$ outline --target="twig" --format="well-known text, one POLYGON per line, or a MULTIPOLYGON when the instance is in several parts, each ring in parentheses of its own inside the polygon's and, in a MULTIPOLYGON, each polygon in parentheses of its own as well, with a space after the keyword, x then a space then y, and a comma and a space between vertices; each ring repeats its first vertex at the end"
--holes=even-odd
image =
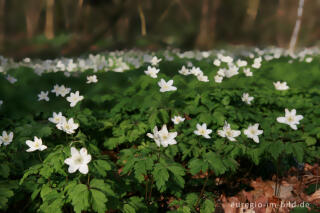
POLYGON ((205 181, 201 190, 201 192, 195 205, 195 208, 197 208, 202 197, 204 193, 205 188, 209 178, 209 171, 205 181))

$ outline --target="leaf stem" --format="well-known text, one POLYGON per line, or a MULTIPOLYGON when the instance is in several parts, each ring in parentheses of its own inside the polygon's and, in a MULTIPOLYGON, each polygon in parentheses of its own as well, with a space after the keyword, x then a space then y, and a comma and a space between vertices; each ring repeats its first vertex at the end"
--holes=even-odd
POLYGON ((205 189, 206 186, 209 178, 209 171, 208 174, 206 177, 206 179, 203 185, 199 196, 197 201, 195 205, 195 210, 197 208, 202 197, 204 193, 205 189))

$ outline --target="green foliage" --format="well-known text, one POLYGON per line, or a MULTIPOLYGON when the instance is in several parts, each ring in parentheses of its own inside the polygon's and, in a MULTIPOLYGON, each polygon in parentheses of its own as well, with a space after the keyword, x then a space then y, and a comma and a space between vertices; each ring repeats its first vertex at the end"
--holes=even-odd
POLYGON ((97 71, 99 83, 85 86, 86 76, 93 74, 92 70, 76 73, 67 79, 60 73, 44 73, 40 78, 26 68, 18 68, 10 72, 19 79, 15 89, 4 78, 0 78, 0 97, 4 97, 4 104, 0 109, 1 114, 0 124, 1 130, 14 131, 14 140, 9 146, 0 146, 0 210, 9 211, 15 207, 15 203, 25 199, 31 199, 24 207, 26 212, 63 212, 71 209, 75 212, 156 212, 162 210, 176 212, 214 212, 216 196, 213 192, 217 187, 213 180, 218 177, 232 177, 236 174, 255 166, 259 166, 264 162, 272 162, 275 168, 278 161, 284 169, 290 166, 288 162, 305 162, 312 163, 319 159, 320 119, 320 112, 317 108, 320 104, 319 72, 318 65, 310 63, 303 73, 293 65, 288 65, 284 58, 264 63, 260 71, 255 71, 253 77, 246 78, 242 73, 219 84, 212 80, 218 68, 212 66, 211 58, 200 61, 189 59, 193 64, 200 67, 209 77, 210 82, 199 82, 195 76, 181 76, 174 73, 189 61, 175 57, 173 63, 161 62, 158 80, 142 74, 148 65, 122 73, 97 71), (85 99, 71 109, 65 99, 51 94, 49 103, 35 101, 39 90, 51 90, 53 86, 52 82, 58 82, 81 92, 85 99), (89 164, 89 173, 85 175, 78 171, 70 174, 64 160, 70 157, 71 146, 79 148, 85 147, 93 158, 89 164), (231 124, 232 129, 243 131, 251 124, 259 123, 264 132, 260 137, 260 143, 256 143, 242 134, 233 142, 221 137, 216 132, 222 129, 225 121, 231 124), (159 128, 166 123, 169 132, 177 132, 177 144, 166 147, 159 147, 146 134, 151 133, 155 126, 159 128), (61 112, 68 118, 72 118, 80 125, 75 134, 67 135, 48 121, 53 112, 61 112), (276 118, 284 115, 284 108, 293 109, 304 116, 296 131, 287 125, 278 123, 276 118), (34 136, 40 137, 48 148, 42 152, 38 151, 27 153, 26 140, 32 140, 34 136), (173 79, 178 91, 161 93, 157 84, 160 78, 173 79), (197 123, 205 123, 212 131, 210 140, 194 134, 197 123), (280 79, 287 81, 290 86, 289 91, 276 91, 271 83, 280 79), (204 183, 204 178, 195 179, 194 176, 209 175, 207 186, 209 192, 200 197, 201 190, 204 183), (242 102, 241 97, 245 91, 256 97, 250 106, 242 102), (175 114, 184 117, 185 121, 175 126, 171 119, 175 114), (282 71, 282 66, 289 67, 292 72, 282 71), (22 89, 26 95, 21 95, 22 89))

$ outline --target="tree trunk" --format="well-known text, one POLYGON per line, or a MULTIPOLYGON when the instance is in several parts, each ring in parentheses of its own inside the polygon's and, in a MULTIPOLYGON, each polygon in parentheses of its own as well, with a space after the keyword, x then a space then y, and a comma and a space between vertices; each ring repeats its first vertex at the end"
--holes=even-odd
POLYGON ((45 35, 47 39, 53 39, 54 37, 54 0, 47 0, 46 3, 46 14, 45 31, 45 35))
POLYGON ((5 11, 5 0, 0 0, 0 48, 1 52, 3 49, 3 45, 5 37, 4 19, 5 15, 4 17, 5 11))
POLYGON ((32 38, 36 31, 38 27, 39 19, 42 7, 42 1, 40 0, 29 0, 26 4, 26 17, 27 37, 28 39, 32 38))
POLYGON ((215 30, 216 20, 216 16, 217 10, 220 4, 220 0, 214 0, 212 6, 209 2, 209 0, 203 0, 202 3, 201 12, 201 16, 199 33, 196 40, 196 48, 203 49, 211 49, 213 46, 214 42, 215 30))
POLYGON ((299 0, 299 4, 297 13, 297 17, 295 25, 290 41, 289 47, 289 51, 292 55, 294 52, 298 37, 301 25, 302 16, 303 14, 304 0, 299 0))

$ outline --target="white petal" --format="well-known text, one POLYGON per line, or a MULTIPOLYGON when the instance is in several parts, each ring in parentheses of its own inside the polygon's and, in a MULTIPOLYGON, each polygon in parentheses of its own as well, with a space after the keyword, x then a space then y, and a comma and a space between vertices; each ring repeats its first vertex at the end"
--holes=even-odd
POLYGON ((77 155, 79 155, 79 151, 74 147, 71 147, 71 154, 72 156, 77 155))
POLYGON ((286 123, 286 121, 285 117, 278 117, 277 120, 279 123, 286 123))
POLYGON ((79 171, 83 174, 87 174, 89 169, 88 170, 88 166, 86 164, 83 164, 79 167, 79 171))

